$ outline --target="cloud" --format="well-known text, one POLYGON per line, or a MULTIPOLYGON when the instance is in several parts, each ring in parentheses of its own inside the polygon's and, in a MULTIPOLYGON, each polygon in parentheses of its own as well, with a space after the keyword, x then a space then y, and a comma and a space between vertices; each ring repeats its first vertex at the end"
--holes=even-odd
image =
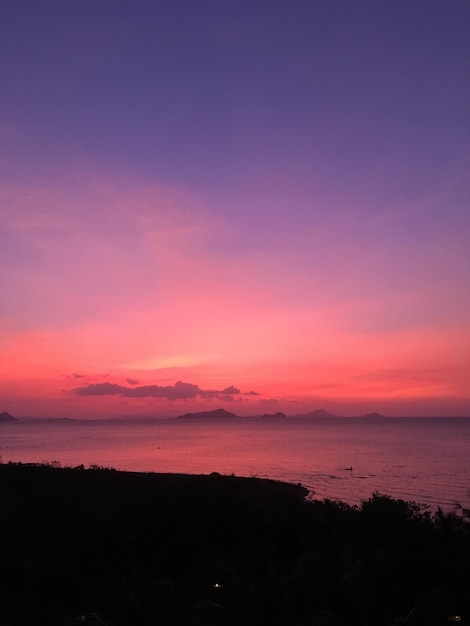
MULTIPOLYGON (((75 394, 82 396, 95 396, 116 395, 128 398, 142 398, 146 397, 161 398, 172 400, 203 398, 216 398, 226 400, 232 400, 233 396, 241 393, 240 390, 233 386, 226 387, 222 390, 205 390, 194 384, 178 381, 173 385, 164 386, 156 385, 145 385, 134 387, 129 387, 122 385, 107 382, 88 385, 84 387, 78 387, 73 390, 75 394)), ((128 384, 137 384, 137 380, 127 379, 128 384)))
POLYGON ((240 390, 236 388, 232 385, 224 389, 220 392, 223 395, 237 395, 241 393, 240 390))
POLYGON ((232 386, 227 387, 222 390, 203 390, 198 388, 198 394, 203 398, 217 398, 227 400, 233 399, 233 395, 237 395, 241 393, 241 391, 232 385, 232 386))
POLYGON ((139 381, 135 379, 129 378, 127 378, 126 381, 129 385, 138 385, 139 383, 139 381))
POLYGON ((85 396, 102 395, 122 395, 122 390, 127 388, 120 385, 104 382, 106 383, 91 384, 85 387, 75 388, 74 391, 77 395, 85 396))

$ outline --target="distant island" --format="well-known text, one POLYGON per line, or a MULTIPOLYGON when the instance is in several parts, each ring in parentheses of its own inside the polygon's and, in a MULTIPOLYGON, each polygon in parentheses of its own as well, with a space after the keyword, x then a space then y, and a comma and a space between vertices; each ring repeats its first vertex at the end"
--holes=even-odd
POLYGON ((217 409, 210 411, 205 411, 193 413, 187 413, 176 417, 175 419, 195 420, 210 419, 239 419, 239 416, 234 413, 226 411, 225 409, 217 409))
MULTIPOLYGON (((208 411, 190 412, 171 418, 181 420, 225 420, 230 419, 247 420, 260 419, 258 420, 297 419, 369 419, 384 419, 383 415, 377 412, 372 412, 359 416, 347 416, 334 414, 322 409, 317 409, 305 414, 287 415, 280 411, 273 413, 268 413, 246 416, 241 416, 233 412, 228 411, 222 408, 208 411)), ((24 421, 38 420, 43 421, 77 421, 76 418, 70 418, 66 417, 54 418, 50 417, 44 418, 27 417, 21 419, 24 421)), ((5 411, 0 413, 0 422, 16 422, 21 420, 5 411)), ((153 419, 148 416, 132 416, 132 418, 147 419, 153 419)), ((119 418, 122 419, 132 419, 130 418, 119 418)))
MULTIPOLYGON (((323 409, 318 409, 306 414, 301 414, 292 416, 296 418, 311 419, 352 419, 352 416, 342 416, 335 414, 333 414, 323 409)), ((372 418, 381 419, 385 417, 377 412, 372 412, 367 414, 354 417, 357 419, 374 419, 372 418)))
POLYGON ((301 418, 335 418, 340 417, 340 416, 330 413, 327 411, 323 409, 318 409, 306 414, 297 415, 294 417, 301 418))
POLYGON ((0 414, 0 422, 7 422, 18 421, 18 419, 11 415, 11 414, 7 412, 3 412, 1 413, 0 414))
MULTIPOLYGON (((227 411, 224 409, 221 408, 209 411, 192 412, 177 416, 175 419, 188 420, 216 420, 237 419, 241 420, 258 419, 289 419, 286 414, 280 411, 272 414, 266 413, 261 415, 247 416, 240 416, 232 412, 227 411)), ((318 409, 305 414, 300 414, 292 416, 292 418, 299 419, 351 419, 353 418, 333 414, 323 409, 318 409)), ((382 419, 384 416, 376 412, 372 412, 361 416, 357 416, 355 419, 382 419)))
POLYGON ((191 413, 187 413, 176 417, 175 419, 192 420, 202 420, 209 419, 214 420, 237 419, 241 420, 246 419, 287 419, 287 416, 282 412, 277 412, 273 414, 266 413, 261 415, 251 416, 240 416, 234 413, 226 411, 225 409, 220 408, 215 410, 191 413))

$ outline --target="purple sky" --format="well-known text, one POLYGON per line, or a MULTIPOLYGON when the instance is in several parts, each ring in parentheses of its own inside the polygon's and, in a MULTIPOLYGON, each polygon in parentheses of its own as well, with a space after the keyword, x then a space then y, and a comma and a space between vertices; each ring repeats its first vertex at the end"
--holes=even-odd
MULTIPOLYGON (((470 5, 467 0, 259 1, 3 0, 0 23, 0 287, 0 347, 4 371, 0 391, 3 409, 22 414, 66 414, 187 411, 186 399, 133 397, 79 392, 75 372, 86 385, 126 385, 127 378, 164 388, 183 382, 202 390, 238 389, 239 395, 222 394, 245 414, 264 408, 296 412, 321 406, 347 414, 372 409, 393 414, 470 414, 470 147, 470 5)), ((197 396, 197 405, 218 400, 197 396)))

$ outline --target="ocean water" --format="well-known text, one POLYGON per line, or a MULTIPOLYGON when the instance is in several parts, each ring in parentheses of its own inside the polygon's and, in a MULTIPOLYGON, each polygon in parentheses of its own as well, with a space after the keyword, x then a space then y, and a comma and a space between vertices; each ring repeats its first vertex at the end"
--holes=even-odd
POLYGON ((440 507, 447 511, 459 506, 470 509, 470 418, 388 418, 380 420, 339 419, 329 420, 281 419, 277 420, 247 419, 221 421, 153 420, 90 420, 84 421, 50 420, 23 421, 0 424, 0 452, 3 462, 57 462, 64 466, 99 465, 122 470, 207 474, 212 472, 268 478, 302 484, 311 491, 312 497, 337 499, 356 505, 376 492, 428 504, 433 509, 440 507))

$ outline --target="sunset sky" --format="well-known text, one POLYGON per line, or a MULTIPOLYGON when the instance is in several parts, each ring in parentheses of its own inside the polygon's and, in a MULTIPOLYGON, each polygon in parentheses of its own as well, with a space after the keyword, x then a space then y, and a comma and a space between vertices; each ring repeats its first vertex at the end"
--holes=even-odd
POLYGON ((169 415, 220 407, 244 415, 280 411, 293 415, 321 408, 348 416, 376 410, 387 415, 470 415, 470 3, 464 0, 3 0, 0 28, 0 409, 18 416, 103 417, 118 415, 169 415))

